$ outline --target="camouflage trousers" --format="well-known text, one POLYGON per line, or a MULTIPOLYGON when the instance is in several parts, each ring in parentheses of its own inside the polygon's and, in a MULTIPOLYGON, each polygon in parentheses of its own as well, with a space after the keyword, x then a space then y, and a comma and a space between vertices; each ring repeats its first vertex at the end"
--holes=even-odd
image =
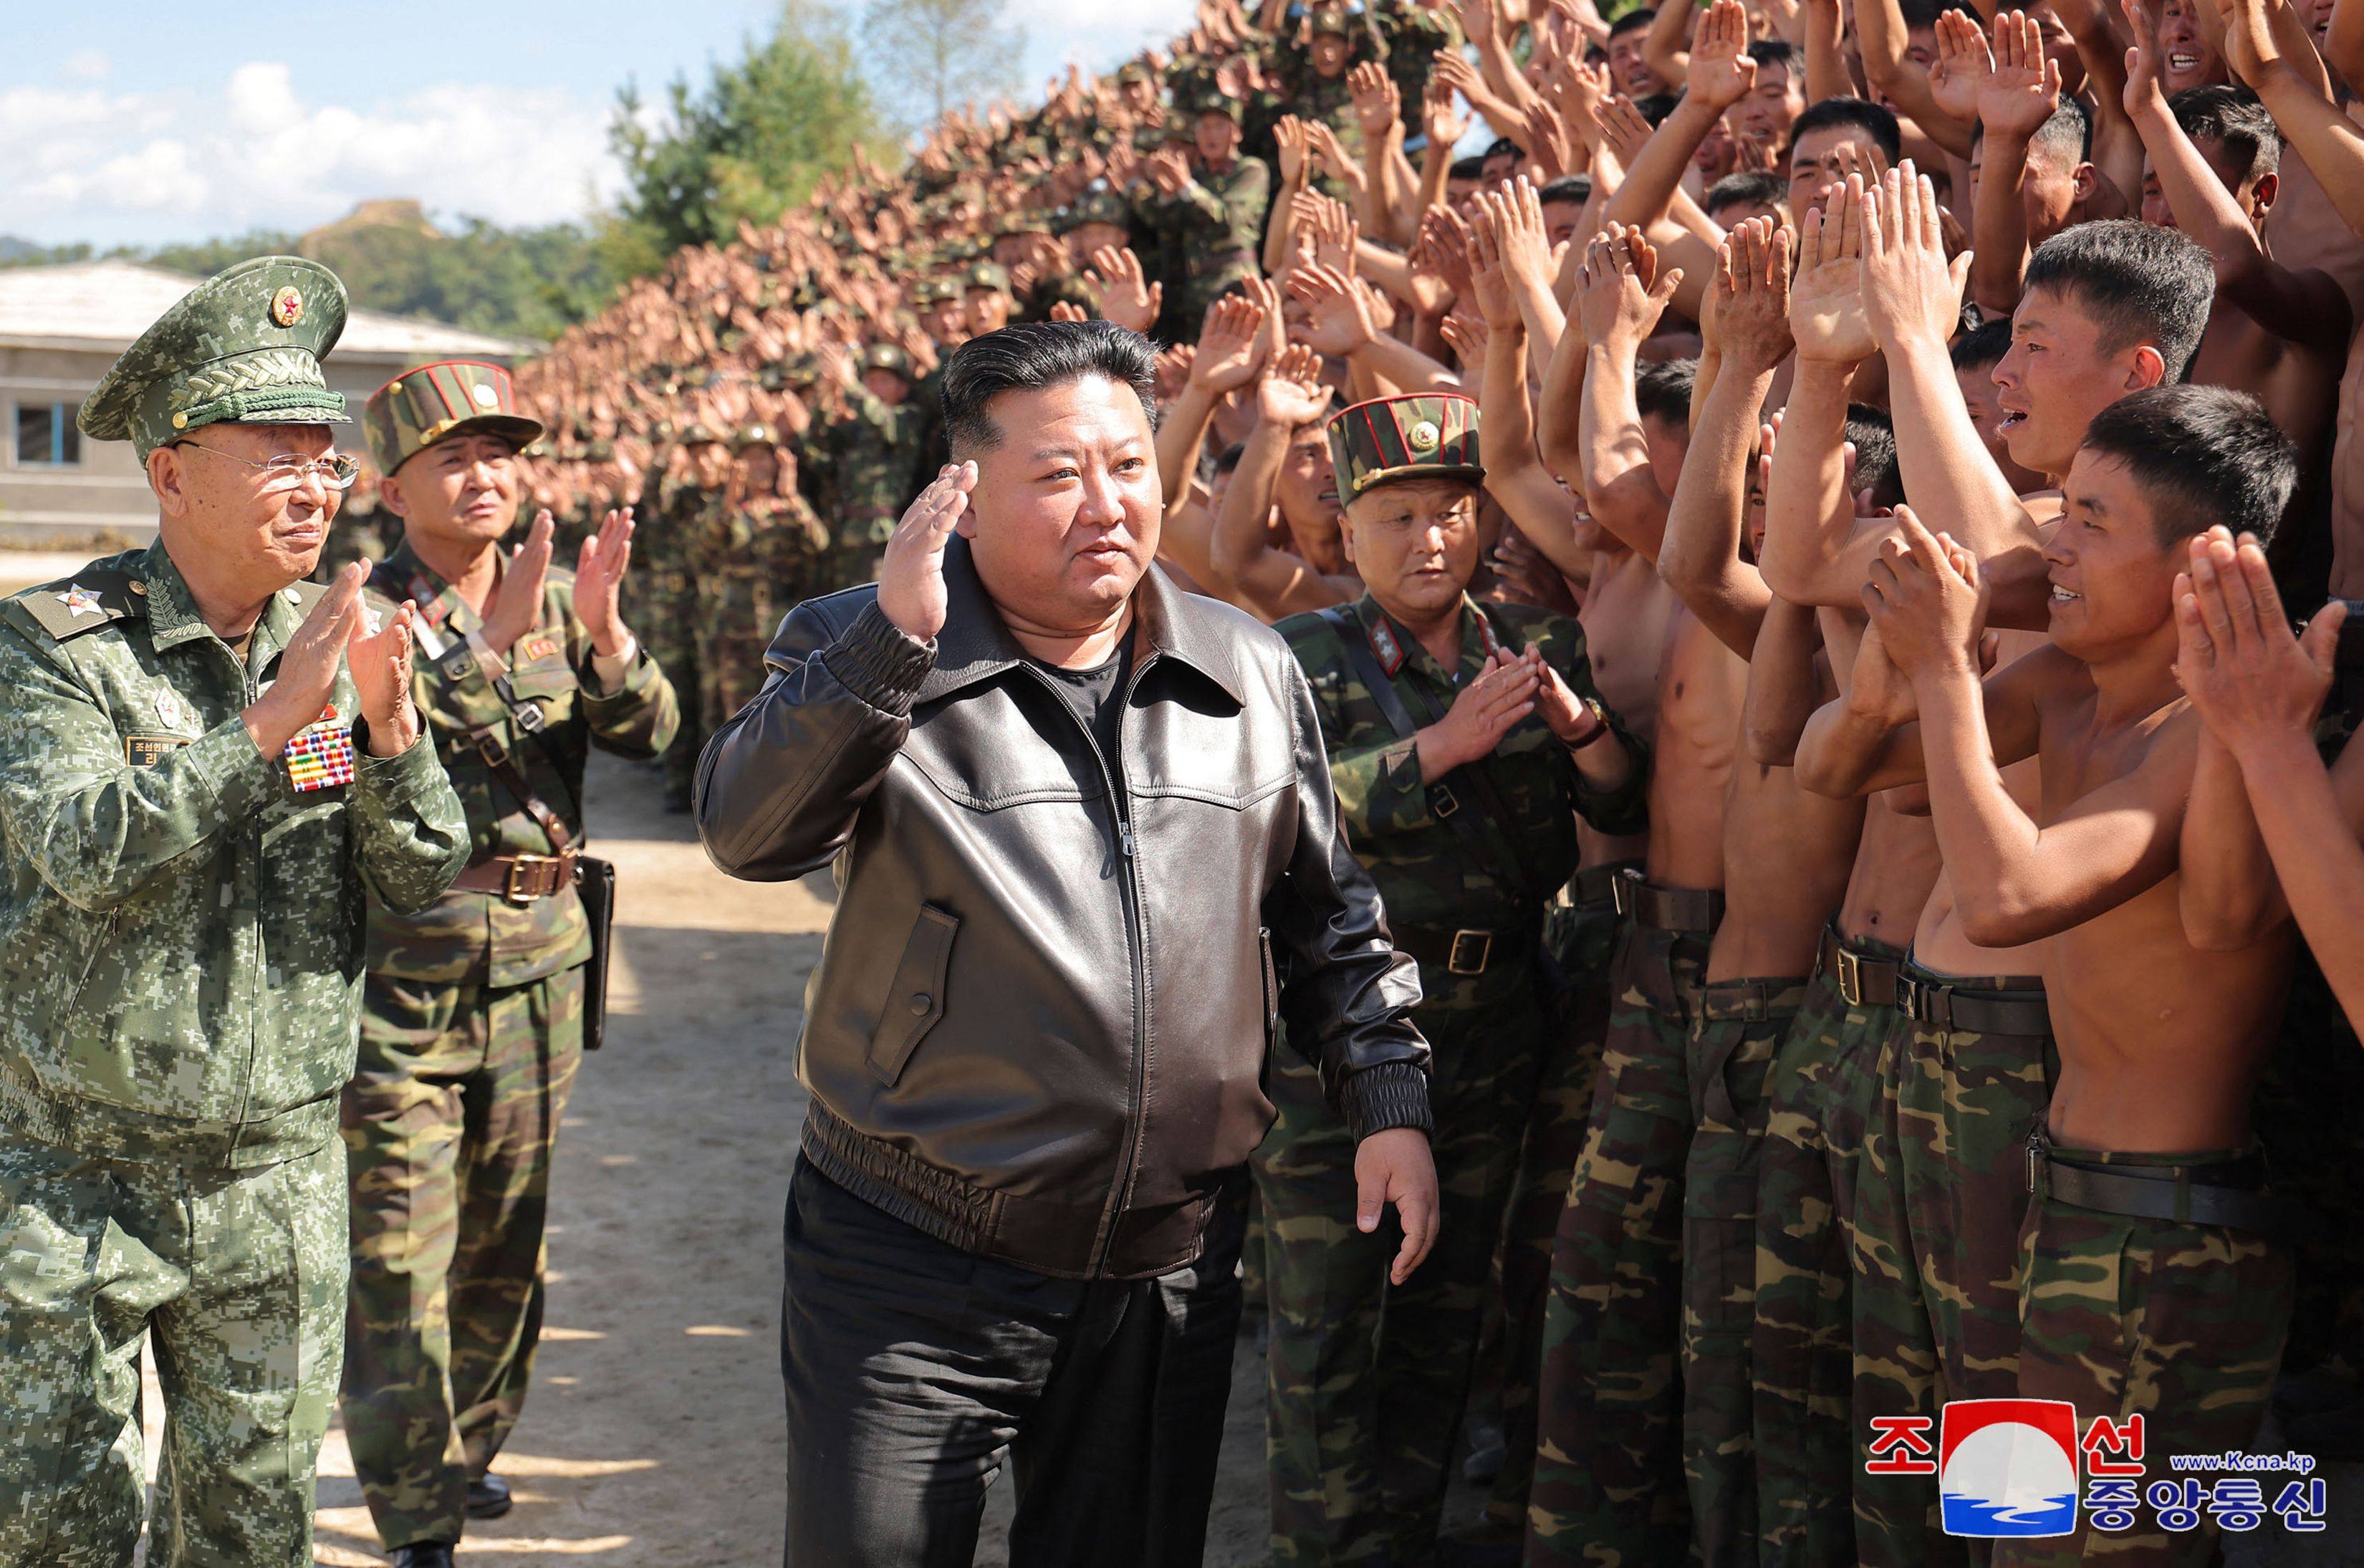
MULTIPOLYGON (((1838 973, 1827 963, 1819 969, 1795 1023, 1777 1050, 1770 1075, 1767 1139, 1760 1153, 1756 1312, 1750 1353, 1761 1562, 1793 1568, 1854 1568, 1857 1551, 1850 1502, 1857 1444, 1850 1428, 1850 1264, 1856 1178, 1868 1118, 1878 1102, 1877 1052, 1898 1014, 1892 1006, 1846 1001, 1838 973)), ((1901 951, 1864 939, 1843 944, 1855 959, 1895 962, 1901 951)))
POLYGON ((728 631, 701 627, 698 637, 697 661, 700 684, 697 701, 703 732, 709 735, 717 731, 760 691, 769 673, 763 658, 769 644, 769 632, 758 637, 735 628, 728 631))
POLYGON ((1683 1172, 1681 1371, 1682 1376, 1682 1459, 1698 1558, 1711 1568, 1756 1563, 1758 1529, 1750 1359, 1755 1318, 1758 1190, 1772 1061, 1805 1003, 1808 981, 1800 977, 1709 983, 1702 993, 1687 1062, 1693 1131, 1683 1172))
MULTIPOLYGON (((1901 1016, 1879 1053, 1880 1106, 1868 1129, 1857 1182, 1851 1301, 1854 1374, 1850 1430, 1860 1438, 1878 1418, 1917 1415, 1936 1418, 1946 1400, 2011 1397, 2018 1384, 2020 1233, 2027 1201, 2025 1140, 2046 1107, 2057 1068, 2039 978, 1957 978, 1906 963, 1904 971, 1924 1021, 1901 1016), (2029 1032, 1982 1031, 1958 1027, 1972 1019, 2013 1024, 2029 1032)), ((1935 1489, 1924 1475, 1870 1474, 1858 1467, 1854 1483, 1859 1562, 1870 1568, 1986 1560, 1984 1544, 1946 1536, 1935 1489)))
POLYGON ((581 1056, 585 972, 580 966, 514 988, 369 978, 357 1075, 345 1093, 343 1123, 351 1181, 352 1276, 341 1409, 357 1475, 385 1546, 462 1539, 467 1483, 488 1469, 520 1415, 542 1317, 545 1222, 552 1149, 581 1056))
POLYGON ((1558 998, 1504 1225, 1500 1271, 1503 1322, 1500 1407, 1506 1451, 1485 1509, 1485 1539, 1510 1541, 1523 1537, 1533 1470, 1539 1376, 1554 1237, 1587 1130, 1610 1010, 1609 967, 1620 928, 1607 878, 1616 868, 1603 866, 1586 872, 1577 884, 1578 901, 1552 910, 1549 946, 1569 984, 1558 998))
POLYGON ((1678 1359, 1681 1310, 1682 1177, 1692 1129, 1685 1055, 1709 946, 1705 936, 1627 925, 1611 972, 1612 1007, 1588 1131, 1556 1235, 1539 1388, 1538 1443, 1530 1501, 1527 1563, 1634 1568, 1680 1561, 1690 1532, 1681 1466, 1678 1359))
MULTIPOLYGON (((2253 1447, 2277 1370, 2292 1301, 2292 1264, 2287 1249, 2248 1231, 2126 1217, 2073 1207, 2042 1190, 2031 1203, 2023 1231, 2021 1396, 2074 1403, 2080 1432, 2096 1418, 2146 1417, 2144 1502, 2132 1529, 2116 1533, 2097 1529, 2092 1509, 2080 1511, 2080 1530, 2069 1536, 1996 1542, 1994 1568, 2064 1568, 2087 1561, 2201 1566, 2214 1560, 2220 1542, 2203 1492, 2195 1529, 2177 1534, 2161 1529, 2147 1490, 2152 1483, 2179 1478, 2169 1456, 2253 1447)), ((2150 1156, 2055 1148, 2054 1159, 2125 1168, 2202 1165, 2239 1159, 2237 1152, 2150 1156)), ((2281 1478, 2267 1477, 2264 1503, 2271 1506, 2281 1478)))
POLYGON ((146 1517, 150 1563, 162 1568, 311 1568, 315 1463, 327 1428, 340 1349, 346 1268, 342 1159, 337 1146, 250 1172, 194 1170, 83 1156, 0 1129, 0 1562, 55 1568, 129 1568, 146 1517), (154 1507, 149 1510, 142 1452, 140 1356, 143 1331, 153 1345, 165 1412, 154 1507))
POLYGON ((1436 1246, 1403 1287, 1389 1286, 1386 1274, 1401 1240, 1391 1218, 1369 1236, 1355 1229, 1355 1140, 1322 1095, 1315 1071, 1292 1055, 1275 1055, 1271 1091, 1279 1117, 1251 1162, 1266 1216, 1266 1264, 1269 1320, 1267 1429, 1274 1562, 1283 1564, 1418 1564, 1431 1560, 1468 1389, 1493 1259, 1548 1027, 1532 962, 1498 956, 1482 975, 1458 978, 1423 965, 1424 1003, 1412 1016, 1432 1047, 1433 1145, 1441 1197, 1436 1246))

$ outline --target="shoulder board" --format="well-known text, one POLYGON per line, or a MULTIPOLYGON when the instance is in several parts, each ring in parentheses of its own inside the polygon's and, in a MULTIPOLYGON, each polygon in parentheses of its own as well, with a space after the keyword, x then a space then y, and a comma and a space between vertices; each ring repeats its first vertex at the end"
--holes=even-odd
POLYGON ((1383 671, 1389 677, 1396 675, 1410 657, 1386 617, 1382 617, 1365 623, 1368 642, 1383 671))
POLYGON ((53 641, 61 642, 128 618, 145 617, 144 581, 114 559, 89 565, 71 576, 18 593, 11 600, 53 641))

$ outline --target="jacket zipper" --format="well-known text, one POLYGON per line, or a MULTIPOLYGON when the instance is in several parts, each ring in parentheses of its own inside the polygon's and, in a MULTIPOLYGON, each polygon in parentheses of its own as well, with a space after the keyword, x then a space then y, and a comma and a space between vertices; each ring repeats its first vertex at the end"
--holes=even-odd
MULTIPOLYGON (((1103 756, 1088 726, 1081 723, 1061 697, 1060 706, 1079 725, 1109 789, 1119 838, 1121 886, 1124 899, 1132 985, 1132 1069, 1129 1079, 1128 1137, 1103 1222, 1103 1231, 1095 1242, 1089 1264, 1090 1275, 1098 1277, 1112 1250, 1117 1221, 1133 1178, 1144 1133, 1144 1105, 1147 1072, 1145 932, 1143 929, 1137 851, 1121 772, 1122 712, 1130 709, 1131 700, 1149 661, 1134 668, 1121 696, 1117 758, 1103 756)), ((1048 685, 1048 676, 1035 676, 1048 685)))

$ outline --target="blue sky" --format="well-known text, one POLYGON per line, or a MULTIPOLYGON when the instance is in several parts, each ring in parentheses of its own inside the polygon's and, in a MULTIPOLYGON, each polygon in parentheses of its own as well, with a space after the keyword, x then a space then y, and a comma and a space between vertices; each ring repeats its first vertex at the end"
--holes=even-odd
MULTIPOLYGON (((83 5, 12 7, 0 83, 0 230, 45 243, 147 244, 329 221, 368 196, 416 196, 433 213, 529 225, 576 217, 618 187, 605 137, 615 88, 630 77, 654 90, 683 72, 695 81, 771 22, 771 0, 576 0, 573 5, 341 0, 314 6, 240 3, 171 7, 169 26, 146 29, 126 21, 161 7, 83 5)), ((1006 17, 1027 31, 1023 80, 1039 84, 1073 57, 1097 68, 1189 25, 1191 0, 1006 0, 1006 17)))

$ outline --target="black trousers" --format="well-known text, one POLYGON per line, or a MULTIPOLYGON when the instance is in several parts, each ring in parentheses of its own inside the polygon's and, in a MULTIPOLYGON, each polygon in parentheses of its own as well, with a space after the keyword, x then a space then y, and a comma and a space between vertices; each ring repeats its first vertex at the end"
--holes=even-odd
POLYGON ((973 1559, 986 1492, 1009 1458, 1018 1493, 1009 1560, 1030 1568, 1197 1564, 1202 1558, 1242 1301, 1236 1269, 1241 1229, 1232 1207, 1199 1262, 1154 1280, 1084 1282, 1052 1278, 960 1251, 903 1223, 829 1181, 799 1158, 786 1215, 783 1362, 787 1413, 787 1568, 966 1568, 973 1559))

